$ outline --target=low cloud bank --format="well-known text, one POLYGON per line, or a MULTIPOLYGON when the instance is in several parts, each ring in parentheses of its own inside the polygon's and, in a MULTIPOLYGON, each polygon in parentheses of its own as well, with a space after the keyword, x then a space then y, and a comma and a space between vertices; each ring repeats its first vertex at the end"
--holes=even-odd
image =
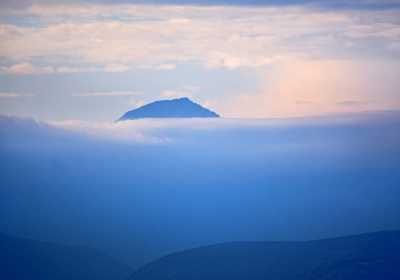
POLYGON ((348 113, 312 117, 294 118, 247 119, 224 118, 220 119, 206 118, 170 119, 142 119, 118 122, 95 122, 74 120, 66 121, 50 122, 49 125, 84 135, 89 135, 103 139, 122 141, 126 143, 140 143, 145 144, 158 143, 179 142, 182 138, 187 139, 194 135, 202 134, 212 136, 219 136, 233 132, 243 132, 242 137, 228 140, 239 142, 246 138, 254 136, 254 133, 275 133, 279 131, 286 130, 296 131, 300 129, 304 131, 309 130, 327 129, 337 127, 346 127, 360 124, 366 126, 381 123, 394 123, 400 115, 400 111, 376 111, 378 112, 348 113))

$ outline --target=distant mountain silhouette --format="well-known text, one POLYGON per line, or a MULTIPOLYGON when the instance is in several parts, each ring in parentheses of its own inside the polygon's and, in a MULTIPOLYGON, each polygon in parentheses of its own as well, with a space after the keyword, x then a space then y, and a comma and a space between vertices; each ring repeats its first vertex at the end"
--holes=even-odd
POLYGON ((129 111, 122 116, 118 121, 137 119, 144 118, 210 118, 219 117, 219 115, 212 111, 207 109, 185 97, 181 98, 169 100, 164 100, 156 101, 140 107, 136 109, 129 111))
POLYGON ((112 258, 89 248, 74 246, 68 246, 20 238, 12 237, 0 233, 0 279, 7 279, 30 280, 34 279, 47 280, 81 280, 93 279, 100 280, 122 279, 128 276, 131 271, 129 267, 116 261, 112 258))
POLYGON ((176 280, 197 279, 219 280, 224 279, 250 279, 254 280, 261 279, 275 279, 286 280, 291 279, 332 280, 339 279, 343 280, 370 279, 400 279, 400 231, 382 232, 347 237, 305 242, 247 242, 229 243, 198 248, 169 255, 147 265, 143 267, 131 276, 130 280, 145 280, 172 279, 176 280))

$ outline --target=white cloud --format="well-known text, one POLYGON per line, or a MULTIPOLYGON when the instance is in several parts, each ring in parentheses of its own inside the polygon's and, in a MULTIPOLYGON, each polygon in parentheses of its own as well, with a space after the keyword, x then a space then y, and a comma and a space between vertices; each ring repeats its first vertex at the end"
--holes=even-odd
POLYGON ((0 98, 13 98, 20 97, 21 95, 17 93, 9 92, 0 92, 0 98))
POLYGON ((20 63, 9 66, 4 66, 0 68, 0 73, 6 74, 19 75, 23 75, 30 74, 28 75, 39 74, 49 74, 54 73, 54 68, 50 66, 43 66, 45 67, 39 66, 35 66, 30 63, 26 62, 22 63, 20 63))
POLYGON ((12 98, 27 97, 31 97, 35 95, 31 93, 26 93, 20 94, 22 93, 8 92, 0 92, 0 98, 12 98))
MULTIPOLYGON (((149 66, 165 70, 173 70, 177 64, 189 61, 211 67, 234 69, 241 67, 258 67, 275 63, 282 59, 303 57, 333 59, 339 49, 342 56, 356 57, 362 49, 367 51, 372 43, 383 45, 376 55, 384 56, 400 42, 400 29, 399 14, 397 10, 334 11, 318 10, 305 7, 248 7, 216 6, 162 6, 140 5, 49 5, 33 6, 27 11, 17 13, 21 16, 33 15, 46 24, 42 25, 26 27, 7 24, 0 25, 0 55, 18 61, 41 57, 54 58, 63 57, 76 64, 82 63, 96 65, 104 65, 101 71, 117 72, 126 71, 131 67, 149 66)), ((50 73, 51 69, 41 69, 50 73)))
POLYGON ((161 92, 160 97, 163 99, 168 99, 184 97, 191 97, 190 93, 189 92, 173 90, 166 90, 161 92))
POLYGON ((135 108, 141 107, 142 106, 146 104, 147 103, 143 100, 139 100, 136 98, 133 97, 129 99, 128 104, 134 107, 135 108))
POLYGON ((160 93, 160 98, 167 99, 177 98, 186 97, 193 98, 195 94, 195 93, 201 88, 197 86, 187 85, 188 86, 184 86, 174 89, 169 89, 165 90, 160 93))
POLYGON ((95 92, 81 93, 77 93, 73 94, 73 96, 82 97, 107 97, 126 96, 137 96, 142 94, 143 93, 132 91, 107 91, 105 92, 95 92))
POLYGON ((78 73, 87 72, 85 73, 94 72, 99 72, 103 70, 97 67, 75 67, 65 66, 61 66, 56 68, 56 73, 65 74, 74 73, 78 73))
POLYGON ((263 143, 267 143, 270 135, 267 130, 277 132, 282 130, 276 128, 304 127, 309 126, 311 130, 315 130, 314 124, 327 125, 337 124, 341 125, 355 122, 359 124, 363 121, 368 121, 372 117, 384 120, 393 120, 398 119, 399 111, 393 112, 382 111, 380 112, 368 112, 349 114, 333 114, 322 117, 294 118, 243 119, 233 118, 198 118, 176 119, 141 119, 118 122, 91 122, 75 120, 52 122, 50 124, 70 130, 103 138, 126 141, 130 143, 139 142, 153 144, 159 144, 172 143, 190 137, 198 141, 202 141, 206 138, 198 138, 198 134, 193 132, 212 133, 209 135, 225 135, 227 142, 236 141, 229 132, 235 131, 242 132, 237 135, 248 135, 243 138, 254 136, 258 139, 264 133, 263 143), (253 135, 257 130, 259 135, 253 135))
POLYGON ((169 63, 167 64, 161 64, 156 67, 156 69, 161 70, 172 70, 176 69, 176 65, 174 64, 169 63))
POLYGON ((119 64, 114 64, 106 65, 102 67, 98 66, 86 67, 88 66, 60 66, 56 67, 52 66, 40 66, 34 65, 28 62, 23 62, 8 66, 4 66, 0 67, 0 73, 4 74, 13 75, 32 75, 55 74, 63 74, 80 73, 103 72, 110 72, 112 73, 129 71, 130 67, 125 65, 119 64))
POLYGON ((111 65, 107 65, 104 67, 104 71, 107 72, 117 73, 118 72, 125 72, 129 70, 130 68, 129 66, 121 64, 109 64, 111 65))
MULTIPOLYGON (((250 93, 239 86, 236 92, 226 92, 224 82, 207 92, 201 101, 225 116, 238 116, 257 117, 314 114, 339 110, 399 108, 398 79, 393 78, 400 70, 400 9, 370 10, 326 10, 315 9, 310 6, 268 7, 137 5, 35 5, 26 10, 16 11, 8 15, 17 17, 14 22, 26 17, 38 24, 26 25, 0 24, 0 58, 14 63, 13 65, 0 67, 1 73, 14 74, 50 74, 92 72, 124 72, 136 68, 152 70, 172 70, 171 75, 179 75, 187 63, 194 63, 209 68, 233 69, 252 68, 255 84, 250 93), (359 100, 358 106, 338 106, 342 100, 359 100), (220 89, 225 98, 209 96, 220 89), (52 65, 43 67, 48 62, 52 65)), ((202 98, 195 89, 169 84, 160 94, 161 98, 191 97, 202 98)), ((79 93, 78 96, 122 96, 120 93, 79 93)), ((135 105, 144 103, 131 96, 127 102, 135 105)), ((204 75, 198 79, 204 81, 204 75)), ((243 84, 248 83, 244 77, 243 84)), ((167 78, 170 73, 165 72, 167 78)))
POLYGON ((290 60, 282 62, 273 69, 273 76, 267 70, 265 74, 265 82, 257 92, 241 93, 233 93, 233 98, 228 101, 224 100, 214 105, 222 115, 230 117, 282 117, 316 115, 340 112, 374 111, 379 110, 396 110, 400 108, 400 100, 398 90, 400 86, 397 71, 400 67, 400 62, 364 61, 336 60, 315 60, 311 61, 298 59, 299 60, 290 60))

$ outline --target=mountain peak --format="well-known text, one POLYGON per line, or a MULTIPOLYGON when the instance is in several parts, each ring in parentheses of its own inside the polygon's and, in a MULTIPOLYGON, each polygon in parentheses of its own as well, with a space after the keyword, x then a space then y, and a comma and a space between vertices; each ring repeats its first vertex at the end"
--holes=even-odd
POLYGON ((219 115, 212 111, 194 102, 187 97, 181 97, 181 98, 161 100, 156 101, 145 105, 133 110, 126 112, 118 121, 137 119, 146 118, 212 118, 219 117, 219 115))
POLYGON ((180 98, 172 99, 170 100, 183 101, 195 103, 192 101, 187 97, 182 97, 180 98))

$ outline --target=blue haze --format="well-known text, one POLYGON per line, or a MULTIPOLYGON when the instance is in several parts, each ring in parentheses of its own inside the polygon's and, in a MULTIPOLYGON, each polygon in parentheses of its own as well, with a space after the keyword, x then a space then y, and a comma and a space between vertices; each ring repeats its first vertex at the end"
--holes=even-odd
POLYGON ((167 253, 191 247, 230 241, 307 240, 382 230, 400 229, 400 112, 384 112, 311 119, 285 120, 235 120, 231 119, 166 121, 161 125, 154 120, 140 123, 133 121, 114 130, 115 139, 30 121, 6 117, 0 118, 0 232, 42 240, 86 245, 100 249, 136 267, 167 253), (118 133, 132 127, 142 136, 161 140, 148 142, 117 138, 118 133))

